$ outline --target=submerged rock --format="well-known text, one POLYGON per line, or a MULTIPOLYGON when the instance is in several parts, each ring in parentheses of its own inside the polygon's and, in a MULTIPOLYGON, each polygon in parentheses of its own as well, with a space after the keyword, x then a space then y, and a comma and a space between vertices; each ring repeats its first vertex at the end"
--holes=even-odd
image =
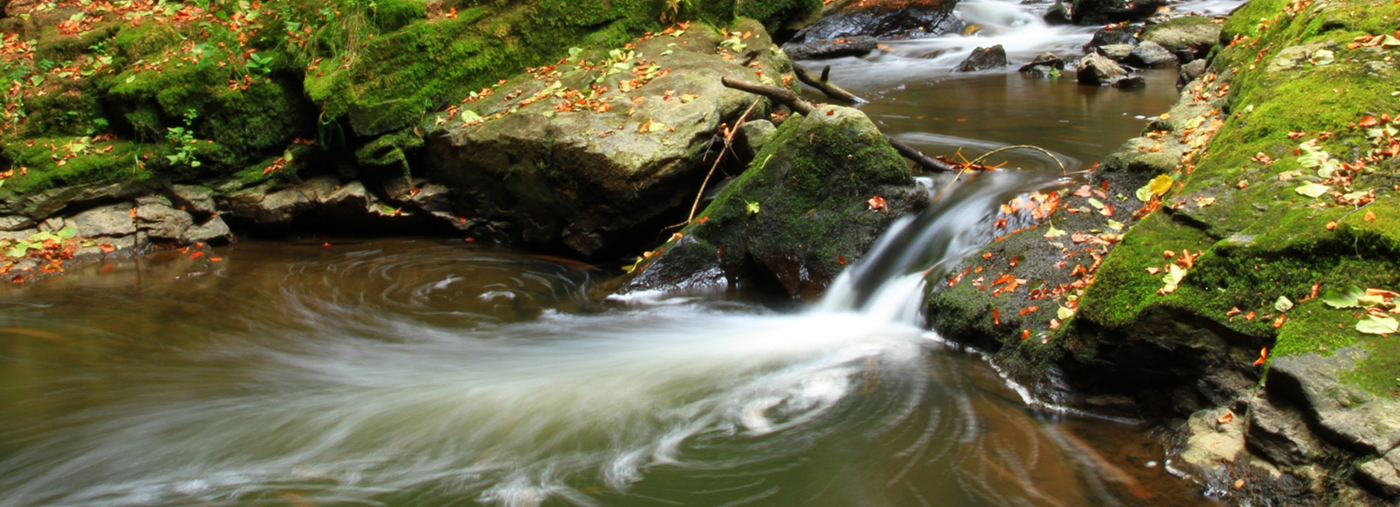
POLYGON ((957 31, 962 25, 953 12, 958 0, 839 0, 825 9, 820 20, 799 32, 792 40, 800 42, 858 36, 886 37, 913 37, 942 34, 957 31))
MULTIPOLYGON (((598 78, 600 73, 561 65, 559 75, 540 80, 530 73, 508 80, 498 91, 514 99, 479 100, 471 114, 489 121, 453 116, 428 135, 426 154, 427 179, 454 189, 454 206, 468 220, 481 219, 512 226, 512 234, 538 246, 565 247, 584 255, 593 255, 621 243, 636 242, 635 228, 691 202, 698 183, 713 162, 707 150, 723 124, 735 122, 745 109, 759 101, 749 118, 767 117, 766 102, 744 92, 723 87, 720 77, 729 76, 755 82, 774 82, 792 70, 789 61, 773 47, 761 25, 747 19, 730 29, 753 34, 739 46, 720 46, 728 37, 706 26, 696 25, 679 38, 661 37, 638 41, 634 51, 651 58, 652 74, 642 67, 598 78), (603 90, 593 102, 584 102, 591 85, 603 90)), ((579 55, 591 61, 609 58, 603 52, 579 55)))
POLYGON ((854 36, 841 38, 813 40, 803 43, 787 44, 783 46, 783 50, 790 58, 798 60, 807 60, 833 58, 849 56, 863 56, 877 49, 878 41, 875 37, 867 36, 854 36))
POLYGON ((1018 71, 1032 77, 1042 78, 1056 76, 1065 68, 1065 62, 1054 54, 1046 52, 1038 56, 1030 63, 1021 67, 1018 71))
POLYGON ((775 139, 759 152, 750 169, 731 182, 701 214, 647 262, 641 264, 621 292, 759 286, 774 282, 783 293, 807 300, 816 299, 845 265, 858 259, 896 218, 927 206, 928 192, 916 184, 906 163, 884 139, 873 123, 860 110, 824 105, 808 117, 795 116, 781 126, 775 139))
POLYGON ((974 72, 1009 66, 1005 50, 1002 45, 999 44, 988 48, 976 47, 969 56, 954 69, 954 72, 974 72))
POLYGON ((1046 23, 1052 26, 1068 25, 1073 24, 1069 6, 1060 0, 1048 9, 1042 18, 1046 23))
POLYGON ((1089 54, 1082 58, 1078 64, 1077 77, 1079 84, 1097 86, 1109 85, 1128 76, 1127 69, 1110 59, 1096 54, 1089 54))
POLYGON ((1121 44, 1131 46, 1137 44, 1138 40, 1135 36, 1136 28, 1113 25, 1097 30, 1089 42, 1082 47, 1087 52, 1092 52, 1094 49, 1109 45, 1121 44))

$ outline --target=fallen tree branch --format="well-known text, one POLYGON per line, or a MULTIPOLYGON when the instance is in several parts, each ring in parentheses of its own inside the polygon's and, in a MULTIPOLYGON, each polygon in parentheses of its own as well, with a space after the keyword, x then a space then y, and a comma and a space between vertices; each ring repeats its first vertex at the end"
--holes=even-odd
POLYGON ((1063 163, 1052 153, 1045 149, 1031 145, 1015 145, 1000 148, 993 150, 982 155, 964 165, 963 169, 955 180, 961 177, 962 173, 971 167, 977 164, 988 157, 997 153, 1014 149, 1030 149, 1037 150, 1051 157, 1059 166, 1062 170, 1062 173, 1067 175, 1067 169, 1063 163))
POLYGON ((828 79, 830 69, 829 65, 824 68, 820 76, 808 68, 799 64, 794 63, 793 67, 796 75, 801 82, 816 88, 831 98, 851 103, 860 103, 867 102, 862 99, 832 83, 828 79))
MULTIPOLYGON (((722 80, 723 86, 769 97, 787 106, 797 114, 810 115, 816 110, 816 106, 800 97, 795 93, 788 89, 754 83, 734 78, 726 75, 722 80)), ((939 161, 887 135, 881 135, 903 156, 915 162, 926 169, 938 172, 955 172, 959 170, 958 166, 939 161)))

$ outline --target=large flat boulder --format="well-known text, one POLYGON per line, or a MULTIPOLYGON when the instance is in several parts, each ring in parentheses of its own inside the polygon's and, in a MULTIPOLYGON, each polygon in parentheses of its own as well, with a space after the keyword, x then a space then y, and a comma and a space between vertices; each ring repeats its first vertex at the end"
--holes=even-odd
POLYGON ((847 0, 843 2, 834 2, 825 9, 820 20, 799 32, 792 41, 800 43, 806 41, 858 36, 869 36, 881 38, 914 37, 943 34, 961 29, 962 23, 953 13, 957 0, 847 0))
POLYGON ((456 208, 468 219, 484 219, 514 228, 510 234, 538 246, 564 246, 582 255, 595 255, 618 242, 636 241, 635 228, 694 199, 694 189, 714 160, 707 150, 724 124, 733 124, 751 105, 750 119, 766 118, 767 102, 720 84, 724 75, 757 82, 780 83, 792 67, 757 22, 742 19, 729 35, 697 24, 679 36, 660 34, 635 41, 633 51, 585 52, 559 64, 508 80, 491 94, 463 104, 463 112, 441 115, 425 146, 429 179, 453 188, 456 208))

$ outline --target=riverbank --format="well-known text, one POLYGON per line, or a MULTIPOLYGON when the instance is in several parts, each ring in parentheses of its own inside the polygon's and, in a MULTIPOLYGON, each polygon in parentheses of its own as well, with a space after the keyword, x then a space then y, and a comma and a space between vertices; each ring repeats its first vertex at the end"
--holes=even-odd
MULTIPOLYGON (((1181 102, 1103 164, 1085 186, 1043 196, 1055 210, 1016 226, 952 274, 930 280, 929 319, 944 336, 998 351, 996 360, 1049 404, 1141 417, 1167 418, 1181 436, 1171 466, 1218 497, 1238 505, 1256 501, 1313 502, 1322 505, 1388 505, 1396 491, 1386 456, 1395 443, 1391 341, 1389 290, 1396 286, 1394 224, 1389 218, 1395 194, 1394 120, 1399 107, 1394 90, 1396 11, 1390 7, 1254 1, 1229 18, 1204 74, 1185 88, 1181 102), (1371 289, 1370 302, 1349 301, 1344 294, 1371 289)), ((1011 202, 1007 218, 1022 215, 1011 202)))

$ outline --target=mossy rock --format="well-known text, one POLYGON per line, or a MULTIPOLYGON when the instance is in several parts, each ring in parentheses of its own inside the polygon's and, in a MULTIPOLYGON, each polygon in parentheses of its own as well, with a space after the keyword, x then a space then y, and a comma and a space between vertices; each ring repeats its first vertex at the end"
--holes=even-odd
POLYGON ((776 289, 792 297, 815 300, 848 263, 855 262, 898 217, 927 206, 928 193, 914 183, 908 167, 864 114, 851 108, 823 106, 805 118, 798 116, 787 120, 768 144, 757 154, 751 167, 727 186, 679 236, 661 247, 651 260, 638 266, 639 274, 624 287, 624 292, 685 289, 704 284, 732 287, 775 285, 776 289), (868 201, 877 195, 888 202, 885 210, 873 210, 868 201))

